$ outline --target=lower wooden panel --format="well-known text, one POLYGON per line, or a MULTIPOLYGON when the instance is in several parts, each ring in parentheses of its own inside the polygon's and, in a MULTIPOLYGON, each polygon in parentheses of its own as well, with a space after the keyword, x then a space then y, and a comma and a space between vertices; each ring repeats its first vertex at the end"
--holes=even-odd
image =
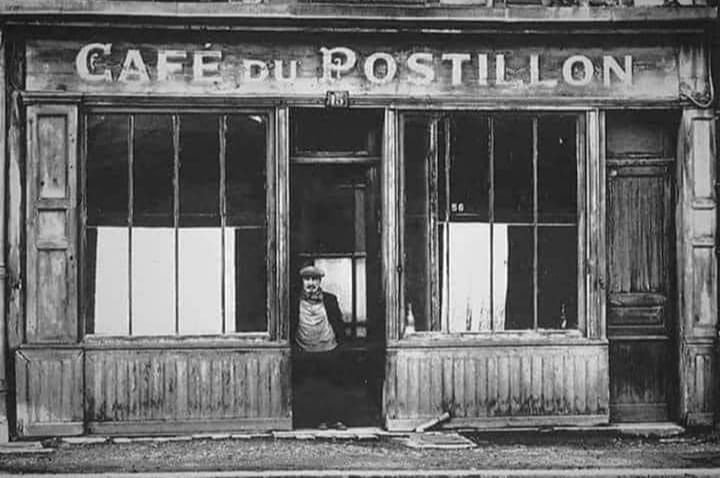
POLYGON ((632 422, 665 421, 670 417, 672 398, 671 393, 677 372, 670 339, 649 340, 640 338, 635 340, 615 340, 610 338, 610 403, 611 419, 615 422, 632 422))
POLYGON ((86 360, 86 415, 91 431, 102 433, 161 433, 183 431, 266 429, 291 428, 291 414, 289 380, 289 352, 282 349, 235 350, 231 349, 144 349, 140 350, 88 350, 86 360))
POLYGON ((408 429, 445 411, 451 414, 451 424, 471 424, 475 426, 493 426, 515 424, 531 425, 608 423, 608 361, 607 344, 600 343, 587 345, 547 346, 506 346, 439 348, 396 348, 388 351, 384 399, 386 423, 389 429, 408 429))
POLYGON ((717 406, 715 402, 717 384, 715 380, 717 367, 714 347, 711 340, 707 343, 689 344, 685 345, 683 372, 685 376, 686 396, 685 400, 684 421, 686 425, 712 425, 717 406))
POLYGON ((46 347, 42 349, 20 349, 15 355, 17 417, 16 424, 16 434, 21 437, 82 434, 84 430, 83 419, 83 396, 82 350, 74 349, 46 347))

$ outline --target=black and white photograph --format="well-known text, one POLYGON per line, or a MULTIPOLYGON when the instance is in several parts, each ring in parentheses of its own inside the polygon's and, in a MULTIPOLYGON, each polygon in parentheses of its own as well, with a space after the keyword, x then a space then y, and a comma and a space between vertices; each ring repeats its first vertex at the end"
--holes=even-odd
POLYGON ((720 325, 719 321, 720 5, 713 0, 0 0, 0 476, 118 478, 423 477, 720 477, 720 325))

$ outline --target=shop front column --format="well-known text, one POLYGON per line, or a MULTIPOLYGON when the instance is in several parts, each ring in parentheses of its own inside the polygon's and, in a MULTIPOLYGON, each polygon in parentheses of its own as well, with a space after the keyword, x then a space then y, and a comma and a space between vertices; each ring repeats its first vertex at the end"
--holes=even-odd
POLYGON ((715 258, 715 240, 717 205, 715 190, 715 119, 711 109, 687 108, 683 110, 678 141, 678 176, 677 239, 678 265, 677 269, 680 376, 680 392, 679 396, 680 418, 685 425, 712 425, 714 416, 716 361, 714 350, 717 322, 717 266, 715 258))

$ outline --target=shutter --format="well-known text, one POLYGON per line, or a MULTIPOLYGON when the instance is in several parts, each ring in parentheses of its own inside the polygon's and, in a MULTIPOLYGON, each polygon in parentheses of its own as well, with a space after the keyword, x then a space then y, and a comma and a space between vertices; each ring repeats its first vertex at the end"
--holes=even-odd
POLYGON ((76 105, 34 105, 28 107, 27 114, 27 276, 27 343, 76 343, 78 335, 77 314, 76 209, 76 176, 78 113, 76 105))

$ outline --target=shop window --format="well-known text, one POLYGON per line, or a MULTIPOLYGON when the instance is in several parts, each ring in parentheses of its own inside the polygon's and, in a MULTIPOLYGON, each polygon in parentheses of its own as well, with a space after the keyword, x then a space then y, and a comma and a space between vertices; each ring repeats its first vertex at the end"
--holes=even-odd
POLYGON ((262 114, 91 114, 86 117, 85 206, 83 265, 83 307, 87 333, 101 335, 199 335, 267 331, 266 236, 266 176, 268 117, 262 114))
POLYGON ((475 332, 551 329, 573 329, 578 327, 578 289, 577 116, 555 115, 490 114, 460 112, 444 116, 406 115, 403 119, 402 158, 404 166, 404 305, 406 318, 412 316, 417 331, 475 332))

